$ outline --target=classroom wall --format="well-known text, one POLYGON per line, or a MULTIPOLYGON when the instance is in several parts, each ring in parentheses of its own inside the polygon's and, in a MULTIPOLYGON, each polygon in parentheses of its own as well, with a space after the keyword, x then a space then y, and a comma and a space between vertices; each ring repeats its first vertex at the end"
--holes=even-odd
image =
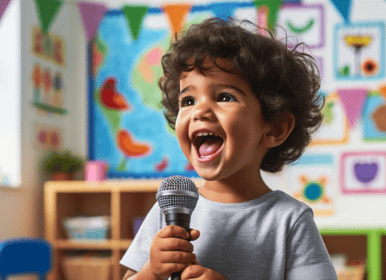
MULTIPOLYGON (((31 72, 36 59, 31 53, 31 25, 39 25, 34 0, 22 0, 21 10, 22 62, 22 183, 20 189, 10 190, 3 190, 0 199, 1 210, 0 223, 0 238, 23 236, 43 236, 43 183, 47 178, 38 172, 38 164, 45 151, 34 148, 33 129, 35 123, 41 123, 52 126, 59 126, 63 128, 64 134, 64 147, 82 155, 87 156, 87 97, 86 46, 86 40, 75 1, 67 0, 51 28, 52 32, 64 38, 66 45, 66 66, 58 69, 62 71, 66 96, 66 107, 69 111, 65 116, 45 115, 40 114, 31 104, 32 97, 31 72)), ((373 194, 352 196, 342 195, 337 188, 333 196, 337 199, 336 208, 336 214, 331 217, 316 217, 316 221, 319 227, 338 226, 386 226, 386 220, 383 215, 386 210, 385 195, 377 195, 373 194)), ((386 12, 385 0, 353 0, 351 18, 357 20, 379 19, 384 20, 386 12)), ((325 69, 329 69, 333 59, 328 58, 333 49, 331 28, 326 28, 326 47, 323 53, 325 57, 325 69)), ((355 150, 363 144, 360 139, 361 132, 359 124, 350 134, 351 141, 344 150, 355 150)), ((342 20, 335 8, 330 4, 326 6, 326 25, 333 25, 342 20)), ((284 172, 274 176, 264 175, 273 189, 278 189, 287 182, 284 172)), ((119 8, 125 3, 145 3, 141 1, 111 1, 105 1, 109 8, 119 8)), ((332 73, 326 72, 325 90, 333 90, 336 85, 332 81, 332 73)), ((330 146, 311 148, 310 152, 331 152, 330 146)), ((370 144, 365 149, 376 149, 381 150, 385 148, 385 144, 370 144)), ((191 4, 202 4, 216 2, 236 2, 234 1, 192 1, 191 4)), ((152 1, 148 0, 147 5, 159 6, 161 2, 156 0, 152 1)), ((329 1, 309 1, 303 0, 302 3, 325 3, 329 1)), ((350 86, 350 82, 339 82, 340 87, 350 86)), ((362 85, 369 85, 367 81, 362 85)), ((374 85, 380 82, 376 81, 374 85)))

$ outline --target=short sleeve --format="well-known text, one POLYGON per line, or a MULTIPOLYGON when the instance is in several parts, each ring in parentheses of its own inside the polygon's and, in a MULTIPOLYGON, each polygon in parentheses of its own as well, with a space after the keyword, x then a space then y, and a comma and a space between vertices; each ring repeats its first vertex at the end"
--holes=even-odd
POLYGON ((156 202, 146 216, 140 228, 128 249, 119 263, 133 270, 138 272, 148 260, 150 255, 150 248, 152 241, 154 237, 158 231, 160 208, 156 202))
POLYGON ((286 265, 286 280, 307 280, 311 279, 316 280, 337 280, 337 276, 322 238, 316 225, 313 218, 313 213, 311 209, 309 209, 302 214, 298 219, 287 236, 286 265))

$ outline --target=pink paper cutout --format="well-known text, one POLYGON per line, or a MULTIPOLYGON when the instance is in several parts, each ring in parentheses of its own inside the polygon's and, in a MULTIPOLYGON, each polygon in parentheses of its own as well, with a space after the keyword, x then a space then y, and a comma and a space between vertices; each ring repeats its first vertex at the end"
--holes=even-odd
POLYGON ((0 0, 0 19, 1 19, 7 7, 10 2, 10 0, 0 0))
POLYGON ((79 11, 81 15, 82 19, 83 25, 86 31, 86 36, 88 41, 90 41, 93 37, 98 27, 100 22, 103 18, 107 9, 106 5, 98 3, 82 2, 81 1, 78 5, 79 11))
POLYGON ((350 128, 352 129, 355 125, 362 110, 365 99, 367 95, 368 91, 367 89, 342 89, 337 92, 339 97, 342 102, 350 128))

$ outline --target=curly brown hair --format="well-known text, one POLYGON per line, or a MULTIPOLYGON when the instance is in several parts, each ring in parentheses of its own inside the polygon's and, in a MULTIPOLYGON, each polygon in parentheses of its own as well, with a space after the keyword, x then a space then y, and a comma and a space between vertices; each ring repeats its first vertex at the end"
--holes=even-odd
POLYGON ((315 61, 312 56, 304 52, 305 43, 299 43, 293 48, 288 48, 287 44, 276 39, 272 33, 266 30, 269 35, 265 36, 253 31, 261 29, 249 21, 238 22, 230 17, 227 21, 217 18, 210 18, 201 23, 190 26, 187 31, 175 36, 169 50, 162 58, 162 65, 164 74, 159 81, 159 85, 162 92, 162 104, 165 108, 164 114, 170 127, 174 129, 179 109, 178 101, 180 76, 182 72, 187 72, 196 69, 202 72, 206 70, 204 66, 204 60, 211 59, 216 66, 222 70, 228 72, 235 71, 222 68, 216 63, 216 58, 221 58, 229 60, 237 71, 246 78, 261 105, 263 118, 269 122, 279 121, 285 113, 291 113, 295 118, 295 127, 289 136, 281 145, 271 148, 264 157, 260 167, 263 171, 275 173, 281 170, 286 163, 292 163, 300 157, 311 140, 311 134, 320 126, 322 118, 321 110, 324 105, 324 96, 317 93, 320 87, 320 75, 315 61), (243 23, 248 25, 254 29, 242 27, 243 23), (299 51, 299 46, 303 46, 303 51, 299 51))

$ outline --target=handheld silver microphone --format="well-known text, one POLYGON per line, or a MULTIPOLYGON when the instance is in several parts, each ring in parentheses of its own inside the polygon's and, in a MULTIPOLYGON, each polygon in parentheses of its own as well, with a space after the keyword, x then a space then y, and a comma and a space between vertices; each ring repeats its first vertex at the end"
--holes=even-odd
MULTIPOLYGON (((164 180, 161 184, 156 195, 156 198, 160 207, 165 215, 166 225, 175 225, 183 227, 190 234, 190 221, 191 215, 196 206, 199 195, 195 184, 191 179, 181 176, 171 176, 164 180)), ((181 280, 181 272, 176 272, 171 275, 171 280, 181 280)))

